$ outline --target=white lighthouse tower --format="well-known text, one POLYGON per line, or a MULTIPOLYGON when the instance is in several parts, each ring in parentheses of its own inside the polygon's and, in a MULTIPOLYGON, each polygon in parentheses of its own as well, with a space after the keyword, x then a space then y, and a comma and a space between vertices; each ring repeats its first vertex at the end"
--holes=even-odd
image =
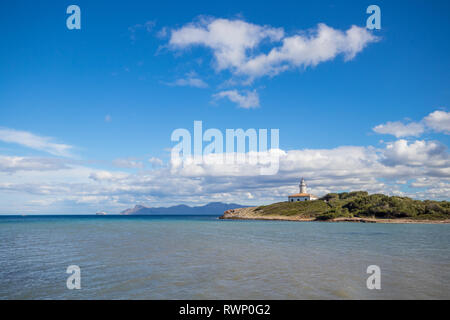
POLYGON ((307 191, 307 186, 305 181, 303 177, 302 178, 299 186, 300 188, 300 193, 305 193, 306 195, 307 191))
POLYGON ((303 177, 299 185, 300 193, 291 195, 288 196, 288 201, 291 202, 305 201, 312 200, 316 200, 319 198, 314 195, 307 193, 307 185, 304 179, 303 177))

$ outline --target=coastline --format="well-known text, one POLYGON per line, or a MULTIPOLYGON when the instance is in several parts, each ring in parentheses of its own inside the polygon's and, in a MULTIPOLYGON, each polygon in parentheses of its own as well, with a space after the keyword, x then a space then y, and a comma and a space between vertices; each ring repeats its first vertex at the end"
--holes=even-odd
POLYGON ((354 217, 342 217, 326 220, 318 220, 315 218, 304 218, 296 216, 270 215, 264 215, 256 214, 254 209, 258 207, 249 207, 247 208, 243 208, 233 209, 225 211, 223 215, 219 217, 219 219, 226 220, 259 220, 282 221, 307 222, 342 222, 365 223, 374 223, 397 224, 450 224, 450 219, 442 220, 419 220, 399 218, 399 219, 364 218, 354 217))

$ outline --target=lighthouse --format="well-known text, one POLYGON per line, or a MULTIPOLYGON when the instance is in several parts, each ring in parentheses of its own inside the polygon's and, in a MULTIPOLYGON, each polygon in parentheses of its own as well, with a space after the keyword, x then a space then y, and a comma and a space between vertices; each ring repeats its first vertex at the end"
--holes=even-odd
POLYGON ((300 189, 300 193, 307 193, 307 186, 305 181, 303 177, 302 177, 301 181, 299 185, 300 189))
POLYGON ((299 186, 299 193, 291 195, 288 196, 288 202, 308 201, 309 200, 316 200, 319 198, 314 195, 307 193, 307 185, 303 177, 302 176, 299 186))

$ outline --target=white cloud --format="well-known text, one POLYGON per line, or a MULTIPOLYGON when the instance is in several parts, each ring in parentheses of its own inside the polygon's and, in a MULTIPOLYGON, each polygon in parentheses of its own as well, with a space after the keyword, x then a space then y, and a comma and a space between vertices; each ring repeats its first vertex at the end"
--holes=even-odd
POLYGON ((172 30, 169 45, 174 48, 182 49, 194 45, 202 45, 211 48, 214 53, 217 70, 222 70, 230 68, 238 68, 244 64, 248 58, 247 55, 247 50, 253 49, 259 45, 262 40, 266 39, 270 41, 278 41, 284 36, 284 31, 280 28, 274 28, 267 26, 260 26, 239 20, 203 18, 197 23, 190 23, 177 30, 172 30))
POLYGON ((423 166, 428 168, 435 167, 450 167, 450 158, 445 146, 439 143, 431 141, 417 140, 413 142, 409 142, 405 140, 401 139, 394 142, 388 143, 384 152, 385 159, 384 162, 388 165, 396 165, 423 166))
POLYGON ((54 159, 32 158, 28 157, 8 156, 0 156, 0 172, 7 172, 26 171, 37 171, 58 170, 67 168, 67 165, 60 159, 54 159))
POLYGON ((215 60, 215 67, 217 71, 228 69, 234 73, 248 76, 252 79, 266 75, 274 75, 290 68, 314 66, 320 63, 334 59, 337 55, 342 54, 346 60, 351 60, 370 43, 378 41, 378 38, 365 28, 354 26, 345 31, 336 30, 324 24, 320 24, 314 29, 308 32, 301 33, 285 37, 284 29, 257 25, 238 20, 205 18, 196 23, 191 23, 172 31, 168 46, 174 49, 183 49, 197 45, 204 46, 212 50, 215 60), (261 53, 257 55, 257 50, 264 40, 271 43, 283 43, 272 47, 268 54, 261 53))
POLYGON ((119 168, 130 168, 141 169, 145 166, 144 165, 142 162, 131 159, 116 159, 112 161, 113 165, 119 168))
POLYGON ((419 136, 424 133, 427 128, 432 130, 436 132, 440 132, 446 134, 450 134, 450 112, 440 111, 438 110, 431 113, 425 117, 419 122, 412 122, 405 124, 401 122, 397 121, 393 122, 388 121, 387 123, 375 126, 372 130, 377 133, 384 134, 388 134, 393 135, 398 138, 404 137, 419 136))
POLYGON ((160 159, 156 157, 152 157, 148 160, 152 165, 154 167, 162 166, 163 165, 163 161, 160 159))
POLYGON ((398 121, 394 122, 388 122, 385 124, 381 124, 374 127, 373 130, 374 132, 382 134, 388 134, 393 135, 398 138, 412 136, 420 136, 425 130, 424 126, 420 123, 410 122, 412 123, 404 124, 401 122, 398 121))
POLYGON ((440 111, 434 111, 424 118, 424 121, 426 125, 435 131, 440 132, 442 132, 446 134, 450 134, 450 112, 440 111))
POLYGON ((191 72, 187 74, 185 78, 180 78, 174 81, 175 82, 164 83, 170 86, 186 86, 200 88, 207 88, 208 84, 200 78, 199 78, 195 72, 191 72))
POLYGON ((225 90, 227 91, 222 91, 215 94, 213 96, 214 99, 218 99, 227 98, 231 101, 239 105, 239 107, 248 109, 251 108, 255 108, 259 107, 259 97, 256 91, 255 90, 251 91, 245 91, 247 92, 241 94, 236 90, 225 90))
POLYGON ((0 141, 19 144, 26 147, 37 150, 46 152, 53 155, 65 157, 71 157, 72 155, 70 151, 73 147, 69 145, 57 143, 53 142, 54 139, 49 137, 42 137, 26 131, 22 131, 6 128, 0 128, 0 141))
POLYGON ((292 67, 305 67, 315 66, 322 62, 328 61, 333 59, 340 54, 343 54, 346 61, 351 60, 370 43, 377 41, 379 39, 364 28, 353 26, 345 32, 334 29, 324 24, 320 24, 313 31, 305 35, 296 35, 284 38, 280 47, 273 48, 268 54, 261 54, 253 58, 249 59, 239 68, 238 72, 244 74, 256 77, 267 75, 275 75, 292 67))
POLYGON ((112 172, 104 170, 100 171, 92 172, 89 176, 89 178, 98 182, 107 181, 116 181, 127 177, 128 175, 124 173, 116 172, 112 172))
POLYGON ((179 86, 187 86, 199 88, 205 88, 209 86, 201 79, 197 78, 188 78, 186 79, 177 79, 174 83, 174 85, 179 86))

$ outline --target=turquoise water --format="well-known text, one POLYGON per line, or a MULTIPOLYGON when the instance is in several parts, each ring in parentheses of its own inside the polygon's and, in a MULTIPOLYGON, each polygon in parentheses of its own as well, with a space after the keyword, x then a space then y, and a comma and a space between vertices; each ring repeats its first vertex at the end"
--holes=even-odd
POLYGON ((211 216, 132 217, 126 216, 32 216, 26 217, 0 217, 0 299, 401 299, 450 299, 450 225, 423 225, 255 221, 223 221, 211 216), (81 290, 66 289, 66 270, 69 265, 78 265, 81 269, 81 290), (381 269, 381 290, 368 290, 366 286, 368 265, 378 265, 381 269))

